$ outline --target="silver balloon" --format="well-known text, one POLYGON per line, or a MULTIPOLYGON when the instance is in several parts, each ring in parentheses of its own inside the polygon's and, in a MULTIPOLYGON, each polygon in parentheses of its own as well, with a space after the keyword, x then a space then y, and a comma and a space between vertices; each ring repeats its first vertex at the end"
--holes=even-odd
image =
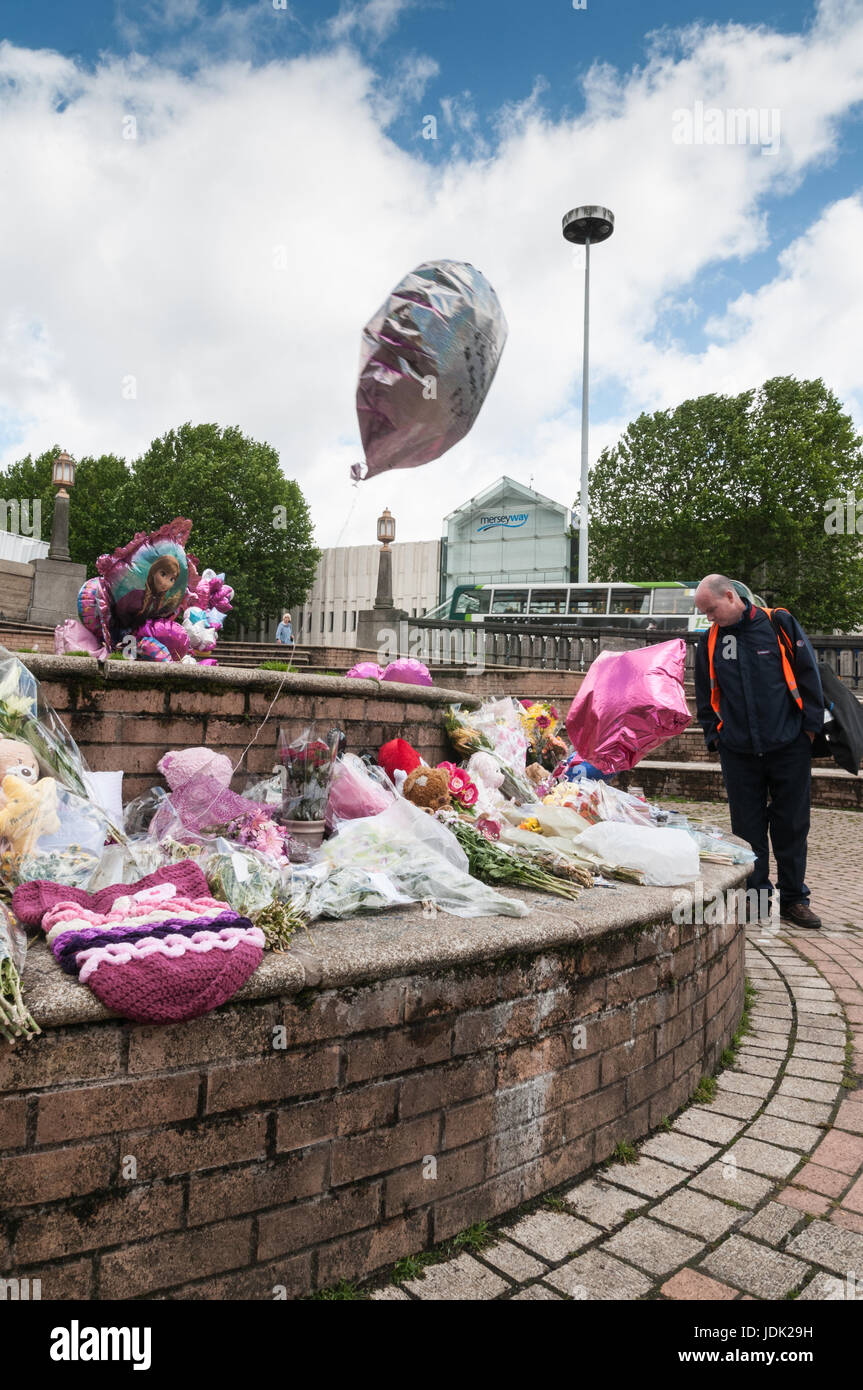
POLYGON ((422 263, 401 281, 364 329, 357 397, 357 413, 366 462, 351 467, 353 479, 369 477, 391 469, 417 467, 441 456, 468 433, 478 415, 496 371, 507 335, 507 325, 497 296, 484 276, 469 264, 446 260, 422 263))

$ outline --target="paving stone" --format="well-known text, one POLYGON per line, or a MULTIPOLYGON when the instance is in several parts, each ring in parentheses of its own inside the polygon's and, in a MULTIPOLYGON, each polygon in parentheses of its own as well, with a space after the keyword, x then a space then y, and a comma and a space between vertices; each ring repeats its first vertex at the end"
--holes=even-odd
POLYGON ((793 1053, 787 1065, 785 1074, 831 1083, 836 1086, 841 1082, 843 1074, 843 1067, 835 1064, 820 1062, 803 1058, 796 1058, 793 1053))
POLYGON ((641 1152, 649 1157, 690 1170, 700 1167, 714 1157, 718 1151, 717 1146, 689 1136, 672 1131, 655 1135, 641 1146, 641 1152))
POLYGON ((546 1277, 546 1281, 571 1297, 600 1301, 636 1300, 653 1288, 653 1281, 642 1273, 616 1259, 598 1247, 552 1271, 546 1277))
POLYGON ((736 1162, 741 1168, 775 1178, 787 1177, 799 1163, 799 1155, 795 1153, 755 1139, 743 1138, 734 1143, 725 1155, 726 1162, 736 1162))
POLYGON ((773 1190, 774 1183, 768 1179, 720 1160, 692 1178, 690 1187, 729 1202, 737 1203, 746 1208, 754 1207, 773 1190))
POLYGON ((727 1233, 729 1229, 739 1221, 741 1213, 726 1203, 689 1188, 682 1188, 650 1209, 650 1217, 667 1223, 710 1242, 727 1233))
POLYGON ((760 1016, 751 1020, 755 1033, 771 1034, 785 1038, 790 1034, 791 1023, 790 1016, 786 1019, 777 1019, 769 1017, 760 1016))
POLYGON ((717 1089, 719 1093, 727 1092, 765 1098, 771 1090, 774 1084, 775 1072, 771 1072, 771 1076, 763 1077, 729 1071, 725 1071, 718 1080, 717 1089))
POLYGON ((832 1000, 825 1000, 821 1002, 813 1000, 805 1000, 798 1005, 798 1017, 805 1018, 831 1016, 841 1016, 840 1004, 832 1000))
POLYGON ((777 1094, 808 1100, 828 1102, 832 1102, 836 1099, 837 1087, 826 1083, 794 1077, 785 1077, 780 1084, 778 1089, 777 1094))
POLYGON ((795 1187, 788 1186, 776 1194, 776 1200, 806 1214, 821 1216, 830 1210, 829 1200, 824 1196, 795 1187))
POLYGON ((707 1276, 694 1269, 684 1269, 679 1271, 661 1286, 660 1292, 670 1299, 689 1301, 701 1301, 732 1300, 737 1298, 738 1291, 707 1276))
POLYGON ((813 1155, 813 1161, 821 1166, 833 1168, 852 1177, 863 1165, 863 1136, 856 1136, 834 1129, 821 1139, 821 1141, 813 1155))
POLYGON ((735 1067, 736 1071, 750 1075, 774 1078, 778 1073, 781 1063, 781 1058, 770 1056, 758 1056, 750 1053, 749 1055, 739 1057, 735 1067))
POLYGON ((724 1091, 717 1093, 716 1097, 710 1104, 710 1111, 737 1118, 748 1119, 757 1114, 763 1103, 763 1098, 724 1091))
POLYGON ((500 1240, 493 1246, 485 1248, 482 1252, 482 1257, 485 1262, 492 1264, 499 1270, 517 1282, 522 1282, 528 1279, 536 1278, 544 1273, 547 1267, 544 1263, 506 1240, 500 1240))
POLYGON ((812 1102, 777 1094, 769 1102, 764 1111, 765 1115, 789 1119, 814 1126, 824 1125, 829 1122, 832 1110, 831 1105, 820 1102, 812 1102))
POLYGON ((423 1276, 404 1282, 404 1287, 423 1301, 464 1300, 475 1301, 493 1298, 511 1287, 499 1276, 478 1262, 469 1253, 464 1253, 453 1259, 439 1264, 427 1266, 423 1276))
POLYGON ((722 1145, 728 1143, 740 1133, 745 1122, 732 1117, 714 1113, 710 1109, 694 1106, 680 1114, 672 1125, 675 1131, 679 1130, 700 1139, 722 1145))
POLYGON ((607 1239, 601 1248, 657 1275, 668 1273, 672 1269, 693 1259, 703 1249, 706 1242, 667 1228, 646 1217, 639 1217, 630 1222, 623 1228, 607 1239))
POLYGON ((565 1193, 565 1199, 578 1216, 606 1230, 610 1230, 622 1223, 627 1212, 642 1209, 643 1202, 631 1192, 595 1179, 588 1179, 565 1193))
POLYGON ((679 1168, 675 1168, 648 1158, 643 1158, 633 1164, 616 1164, 604 1171, 603 1177, 608 1181, 651 1198, 658 1197, 682 1181, 684 1176, 679 1168))
POLYGON ((844 1045, 844 1026, 840 1023, 836 1028, 813 1027, 805 1023, 798 1022, 797 1035, 796 1033, 797 1042, 808 1042, 831 1046, 844 1045))
POLYGON ((848 1099, 841 1103, 836 1116, 835 1124, 837 1128, 853 1133, 863 1134, 863 1105, 855 1104, 848 1099))
POLYGON ((791 1254, 800 1256, 845 1278, 849 1272, 863 1273, 863 1235, 842 1229, 827 1221, 817 1220, 812 1222, 789 1242, 788 1249, 791 1254))
POLYGON ((751 1010, 750 1017, 753 1023, 757 1025, 767 1019, 779 1019, 787 1023, 789 1028, 792 1020, 792 1012, 789 1004, 775 1004, 771 1003, 763 1004, 759 1003, 755 1008, 751 1010))
POLYGON ((568 1214, 547 1210, 538 1210, 525 1217, 506 1230, 507 1237, 525 1246, 533 1253, 549 1261, 561 1261, 598 1236, 599 1232, 596 1228, 568 1214))
POLYGON ((799 1295, 797 1301, 863 1301, 863 1281, 849 1277, 843 1278, 819 1270, 815 1276, 799 1295))
POLYGON ((847 1175, 832 1169, 810 1162, 804 1166, 794 1179, 794 1185, 819 1193, 830 1198, 838 1198, 848 1185, 849 1179, 847 1175))
POLYGON ((513 1295, 509 1301, 536 1301, 540 1300, 549 1301, 563 1301, 558 1294, 541 1284, 534 1284, 513 1295))
POLYGON ((770 1201, 740 1228, 740 1234, 749 1237, 761 1239, 777 1247, 788 1234, 802 1219, 802 1212, 782 1203, 770 1201))
POLYGON ((840 1206, 832 1210, 829 1216, 830 1221, 846 1229, 863 1234, 863 1215, 845 1209, 840 1206))
POLYGON ((814 1060, 844 1064, 844 1048, 797 1041, 792 1056, 814 1060))
POLYGON ((823 1137, 824 1131, 814 1126, 800 1124, 771 1115, 763 1114, 746 1130, 746 1137, 764 1141, 804 1152, 811 1150, 823 1137))
POLYGON ((387 1285, 380 1289, 376 1290, 370 1294, 370 1301, 411 1301, 408 1294, 396 1285, 387 1285))
POLYGON ((761 1299, 781 1300, 800 1284, 808 1271, 809 1266, 801 1261, 735 1234, 723 1242, 717 1249, 706 1256, 699 1267, 721 1280, 744 1290, 761 1299))

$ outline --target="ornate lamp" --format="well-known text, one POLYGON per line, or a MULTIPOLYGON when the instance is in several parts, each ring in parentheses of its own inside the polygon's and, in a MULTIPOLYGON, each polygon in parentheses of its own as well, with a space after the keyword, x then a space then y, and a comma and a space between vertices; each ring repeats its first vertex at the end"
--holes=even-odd
POLYGON ((385 508, 382 514, 377 521, 377 534, 378 540, 385 549, 395 540, 395 520, 388 508, 385 508))
POLYGON ((53 467, 52 482, 57 490, 54 507, 51 542, 48 554, 49 559, 67 561, 71 560, 68 544, 69 530, 69 495, 67 488, 74 486, 76 466, 75 462, 64 449, 54 460, 53 467))

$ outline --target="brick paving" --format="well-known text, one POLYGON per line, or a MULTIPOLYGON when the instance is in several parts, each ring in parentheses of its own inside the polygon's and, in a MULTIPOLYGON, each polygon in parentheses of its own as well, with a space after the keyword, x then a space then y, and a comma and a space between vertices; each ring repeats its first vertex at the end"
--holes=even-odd
MULTIPOLYGON (((752 1031, 742 1042, 734 1066, 720 1075, 714 1102, 695 1104, 641 1145, 638 1162, 609 1164, 527 1214, 517 1214, 492 1224, 493 1245, 428 1266, 421 1276, 369 1290, 371 1300, 782 1300, 792 1296, 805 1300, 863 1300, 863 1004, 863 906, 860 895, 863 819, 855 812, 814 809, 808 878, 813 906, 825 923, 821 932, 787 928, 777 922, 748 930, 747 973, 758 991, 751 1013, 752 1031), (846 1039, 852 1044, 852 1086, 842 1086, 846 1039)), ((727 809, 721 804, 683 803, 689 816, 728 828, 727 809)))

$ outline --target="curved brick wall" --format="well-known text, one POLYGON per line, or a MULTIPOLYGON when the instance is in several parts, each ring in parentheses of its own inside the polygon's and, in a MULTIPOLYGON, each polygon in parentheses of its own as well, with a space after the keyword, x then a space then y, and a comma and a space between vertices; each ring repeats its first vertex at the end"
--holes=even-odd
MULTIPOLYGON (((625 888, 586 893, 576 906, 531 895, 531 918, 427 921, 418 908, 345 923, 318 924, 289 956, 269 957, 237 1001, 205 1018, 168 1028, 146 1028, 112 1021, 83 986, 61 977, 40 945, 29 956, 24 984, 46 1034, 14 1052, 0 1046, 0 1192, 6 1212, 0 1246, 4 1271, 41 1279, 43 1299, 132 1297, 273 1298, 283 1287, 290 1298, 345 1278, 360 1277, 573 1177, 611 1154, 617 1141, 638 1139, 686 1102, 702 1074, 714 1071, 743 1005, 743 929, 736 925, 672 926, 670 890, 625 888)), ((739 884, 742 871, 707 866, 704 891, 739 884)))

